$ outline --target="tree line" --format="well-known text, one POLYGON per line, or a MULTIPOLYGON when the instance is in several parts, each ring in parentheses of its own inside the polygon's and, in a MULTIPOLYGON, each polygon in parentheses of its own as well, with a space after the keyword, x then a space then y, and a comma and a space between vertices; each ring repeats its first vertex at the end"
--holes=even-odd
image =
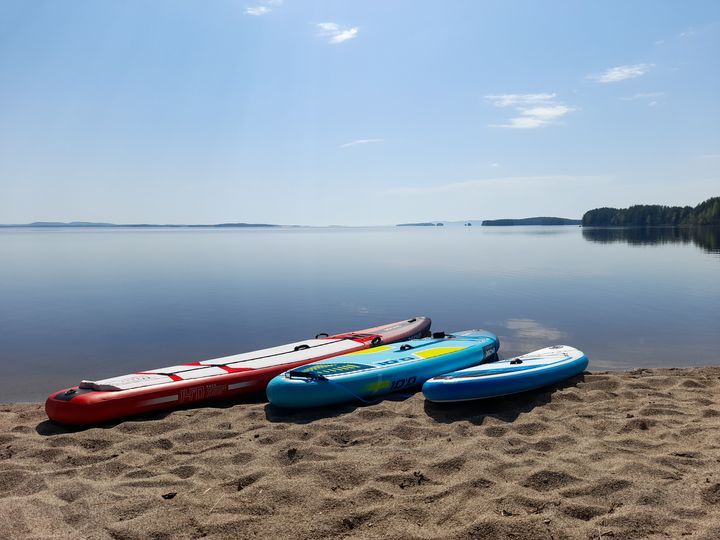
POLYGON ((667 226, 690 225, 720 225, 720 197, 714 197, 703 202, 694 207, 688 206, 636 205, 623 209, 610 208, 606 207, 591 210, 585 213, 582 219, 582 226, 667 226))

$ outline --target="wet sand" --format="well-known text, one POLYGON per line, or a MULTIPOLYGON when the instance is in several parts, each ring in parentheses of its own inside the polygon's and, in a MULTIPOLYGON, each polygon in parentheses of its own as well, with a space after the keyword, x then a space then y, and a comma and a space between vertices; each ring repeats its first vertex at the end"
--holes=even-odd
POLYGON ((0 538, 103 538, 112 539, 187 538, 480 538, 547 539, 720 538, 720 367, 586 374, 559 386, 492 401, 445 405, 430 404, 420 394, 404 395, 372 405, 290 413, 271 407, 266 402, 223 403, 138 418, 83 430, 66 430, 47 421, 41 404, 0 404, 0 538))

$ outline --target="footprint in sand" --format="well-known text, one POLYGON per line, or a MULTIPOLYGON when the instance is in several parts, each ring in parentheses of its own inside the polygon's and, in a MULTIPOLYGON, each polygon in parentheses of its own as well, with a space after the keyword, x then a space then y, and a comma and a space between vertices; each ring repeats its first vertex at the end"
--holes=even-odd
POLYGON ((485 429, 485 434, 489 437, 502 437, 507 433, 507 429, 503 427, 497 426, 490 426, 485 429))
POLYGON ((27 496, 37 493, 46 489, 46 484, 43 478, 37 475, 34 475, 28 472, 17 470, 11 470, 9 471, 0 471, 0 498, 12 496, 27 496))
POLYGON ((590 486, 586 487, 571 489, 562 492, 561 495, 569 498, 586 497, 605 497, 630 487, 632 483, 626 480, 602 480, 590 486))
POLYGON ((169 472, 179 477, 179 478, 186 479, 191 477, 197 472, 197 467, 189 465, 183 465, 170 470, 169 472))
POLYGON ((564 514, 575 519, 585 521, 589 521, 594 518, 608 513, 609 509, 596 506, 578 505, 568 505, 561 509, 564 514))
POLYGON ((248 488, 254 484, 264 476, 264 474, 259 472, 255 472, 241 477, 237 480, 236 485, 237 491, 241 491, 248 488))
POLYGON ((544 424, 540 423, 535 423, 531 422, 529 423, 519 424, 514 427, 516 432, 522 435, 535 435, 545 430, 548 427, 544 424))
POLYGON ((453 458, 447 459, 431 465, 431 469, 432 468, 442 474, 449 474, 461 471, 463 468, 467 460, 463 456, 458 456, 453 458))
POLYGON ((541 470, 531 475, 523 482, 523 486, 528 487, 540 492, 561 488, 578 481, 578 478, 560 471, 546 470, 541 470))

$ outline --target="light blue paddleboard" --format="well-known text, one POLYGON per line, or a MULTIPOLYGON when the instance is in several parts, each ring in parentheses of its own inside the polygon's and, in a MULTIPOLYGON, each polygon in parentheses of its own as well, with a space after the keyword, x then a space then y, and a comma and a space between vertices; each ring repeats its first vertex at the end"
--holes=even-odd
POLYGON ((483 330, 470 330, 446 335, 442 333, 434 334, 432 338, 412 340, 398 344, 381 346, 312 363, 284 373, 271 380, 267 387, 268 400, 274 405, 290 408, 314 407, 354 401, 365 402, 395 391, 419 385, 433 376, 474 365, 495 354, 499 346, 499 341, 496 335, 483 330))
POLYGON ((556 345, 513 358, 484 364, 434 377, 425 382, 422 388, 423 393, 428 400, 438 402, 462 401, 488 398, 518 393, 539 388, 556 383, 581 373, 585 370, 588 364, 588 359, 585 354, 575 348, 563 345, 556 345))

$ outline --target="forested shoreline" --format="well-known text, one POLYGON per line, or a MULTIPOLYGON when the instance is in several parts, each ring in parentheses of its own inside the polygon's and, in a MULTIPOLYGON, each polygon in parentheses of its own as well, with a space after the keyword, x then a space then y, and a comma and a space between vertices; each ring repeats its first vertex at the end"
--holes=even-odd
POLYGON ((689 206, 635 205, 628 208, 621 209, 604 207, 591 210, 584 214, 582 220, 582 226, 599 226, 603 227, 612 226, 624 227, 631 226, 660 226, 699 225, 720 225, 720 197, 713 197, 693 207, 689 206))

